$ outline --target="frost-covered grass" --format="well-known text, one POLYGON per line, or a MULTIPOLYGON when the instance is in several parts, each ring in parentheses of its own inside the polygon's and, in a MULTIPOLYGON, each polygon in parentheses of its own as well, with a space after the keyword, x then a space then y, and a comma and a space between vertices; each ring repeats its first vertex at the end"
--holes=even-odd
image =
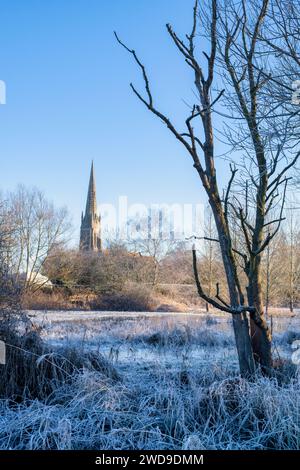
MULTIPOLYGON (((8 399, 0 399, 0 449, 300 449, 300 382, 297 375, 280 380, 258 377, 254 383, 239 379, 234 344, 230 324, 225 317, 217 317, 217 323, 204 316, 147 315, 81 319, 79 313, 78 319, 61 317, 52 321, 38 319, 37 325, 44 324, 40 334, 46 342, 78 365, 70 378, 56 387, 50 394, 41 399, 27 399, 18 403, 8 399), (104 367, 100 367, 103 362, 90 360, 98 355, 105 358, 104 367), (79 361, 80 356, 90 359, 79 361)), ((282 323, 286 320, 278 320, 274 323, 276 348, 274 355, 290 354, 291 333, 286 333, 282 323)), ((293 324, 285 324, 291 332, 300 331, 298 319, 293 319, 293 324)))

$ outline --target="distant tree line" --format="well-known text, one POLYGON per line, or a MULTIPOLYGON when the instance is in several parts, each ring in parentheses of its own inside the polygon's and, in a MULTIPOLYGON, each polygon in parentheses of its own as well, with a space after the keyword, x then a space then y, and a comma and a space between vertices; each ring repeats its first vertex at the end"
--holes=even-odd
MULTIPOLYGON (((68 248, 72 232, 69 216, 66 209, 56 209, 38 189, 20 188, 0 198, 0 243, 1 265, 0 285, 9 281, 15 296, 26 292, 31 296, 40 291, 50 292, 63 292, 66 297, 83 291, 98 295, 114 295, 133 285, 141 289, 146 288, 150 293, 163 292, 170 302, 184 300, 188 304, 194 284, 194 278, 191 251, 191 242, 177 242, 143 237, 124 243, 117 240, 108 240, 103 253, 84 252, 68 248)), ((297 209, 286 209, 284 222, 269 248, 264 253, 262 260, 262 291, 265 308, 272 307, 288 307, 292 311, 300 305, 300 234, 299 213, 297 209)), ((203 230, 204 235, 199 243, 198 264, 204 290, 212 296, 218 289, 221 296, 229 302, 226 284, 226 279, 219 244, 215 241, 216 229, 211 210, 206 208, 203 230)), ((245 288, 247 281, 240 266, 241 285, 245 288)), ((201 305, 210 311, 210 304, 203 300, 201 305)), ((234 239, 237 247, 239 243, 238 230, 234 239)))

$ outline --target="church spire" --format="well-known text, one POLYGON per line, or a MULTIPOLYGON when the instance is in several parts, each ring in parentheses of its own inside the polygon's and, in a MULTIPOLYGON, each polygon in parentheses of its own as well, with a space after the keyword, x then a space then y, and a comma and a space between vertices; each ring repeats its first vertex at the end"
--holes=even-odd
POLYGON ((96 187, 94 173, 94 164, 92 160, 90 175, 88 191, 86 206, 86 216, 88 213, 91 217, 97 213, 97 206, 96 191, 96 187))
POLYGON ((92 160, 88 190, 85 213, 81 219, 80 242, 80 249, 88 251, 101 251, 101 219, 97 212, 96 186, 94 172, 94 165, 92 160))

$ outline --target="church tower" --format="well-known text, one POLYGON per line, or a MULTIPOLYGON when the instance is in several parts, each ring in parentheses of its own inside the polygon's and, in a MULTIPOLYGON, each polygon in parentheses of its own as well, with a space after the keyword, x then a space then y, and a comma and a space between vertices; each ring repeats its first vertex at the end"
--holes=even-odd
POLYGON ((94 173, 94 167, 92 161, 88 191, 85 214, 81 216, 80 243, 80 251, 89 251, 100 252, 102 251, 101 238, 101 218, 97 211, 96 188, 94 173))

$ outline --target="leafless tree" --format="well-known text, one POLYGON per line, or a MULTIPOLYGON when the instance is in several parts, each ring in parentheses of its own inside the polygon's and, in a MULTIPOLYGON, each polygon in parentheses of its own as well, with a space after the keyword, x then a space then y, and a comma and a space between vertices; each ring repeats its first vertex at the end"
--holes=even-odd
POLYGON ((245 260, 244 270, 248 280, 247 295, 249 304, 255 306, 256 315, 250 314, 251 336, 255 358, 268 369, 271 365, 271 336, 265 318, 263 304, 261 269, 262 254, 279 230, 281 223, 284 219, 283 215, 286 192, 289 179, 288 172, 296 163, 300 154, 299 149, 290 147, 290 121, 284 118, 282 107, 277 104, 278 110, 271 113, 266 98, 272 78, 268 73, 268 60, 273 57, 260 40, 260 35, 263 30, 271 2, 267 0, 237 3, 229 0, 221 11, 221 25, 219 37, 220 63, 225 65, 223 76, 225 81, 229 125, 227 125, 227 138, 233 150, 244 155, 239 186, 243 191, 237 198, 234 194, 230 201, 230 207, 239 223, 244 236, 245 246, 243 253, 245 260))
POLYGON ((6 201, 1 201, 0 204, 0 306, 9 306, 18 304, 19 296, 19 290, 17 285, 15 282, 11 268, 10 260, 12 247, 13 233, 13 228, 11 222, 11 214, 7 206, 6 201))
POLYGON ((287 285, 287 295, 289 302, 289 308, 291 313, 295 312, 294 311, 295 304, 297 297, 297 292, 299 284, 300 279, 299 262, 299 244, 300 240, 299 219, 297 219, 297 212, 292 206, 286 209, 287 215, 287 227, 285 233, 286 233, 287 255, 286 259, 287 263, 287 267, 286 271, 288 278, 286 283, 287 285))
POLYGON ((43 287, 43 283, 39 282, 39 277, 44 263, 49 253, 55 247, 65 243, 70 235, 70 220, 66 209, 55 209, 52 203, 47 200, 41 191, 37 189, 28 189, 23 186, 19 186, 17 190, 9 194, 7 199, 9 208, 11 215, 11 224, 13 228, 13 232, 10 253, 10 262, 16 278, 18 282, 22 283, 24 290, 36 290, 43 287))
POLYGON ((21 291, 11 269, 10 256, 13 238, 13 228, 11 222, 11 214, 6 201, 2 200, 0 203, 0 337, 2 340, 6 338, 6 333, 14 331, 15 326, 21 318, 26 322, 26 315, 23 314, 21 308, 21 291))
MULTIPOLYGON (((269 113, 276 125, 278 130, 285 134, 286 140, 289 141, 289 149, 292 153, 298 146, 300 131, 300 83, 299 79, 300 71, 300 4, 298 0, 270 0, 265 26, 260 33, 259 38, 264 54, 268 56, 272 54, 273 60, 269 60, 263 75, 269 78, 265 98, 269 108, 269 113)), ((249 1, 255 6, 254 0, 249 1)))
POLYGON ((265 72, 265 59, 260 47, 259 36, 269 8, 269 0, 258 0, 249 13, 245 1, 237 2, 211 0, 203 3, 200 16, 197 0, 193 12, 193 24, 191 32, 183 41, 168 23, 167 32, 193 74, 196 91, 196 101, 185 121, 185 130, 178 129, 167 115, 158 109, 153 97, 147 72, 135 50, 131 49, 116 36, 119 43, 131 54, 141 71, 145 86, 145 96, 131 84, 134 93, 147 109, 162 121, 173 135, 184 147, 191 158, 207 195, 214 217, 226 276, 229 298, 224 300, 217 287, 216 296, 210 296, 204 291, 197 265, 196 249, 193 249, 193 266, 198 293, 204 300, 218 309, 232 314, 241 374, 246 376, 254 374, 257 362, 266 373, 272 368, 271 335, 264 315, 261 279, 261 262, 262 254, 278 231, 283 217, 283 205, 285 197, 288 171, 297 162, 297 151, 288 162, 284 153, 285 138, 278 134, 278 123, 268 119, 262 98, 262 91, 268 82, 265 72), (235 121, 234 129, 230 123, 226 131, 226 143, 242 154, 244 159, 240 167, 231 165, 231 175, 223 195, 217 175, 214 140, 213 113, 223 111, 224 120, 235 121), (234 247, 231 229, 230 217, 238 221, 243 237, 243 252, 234 247), (199 55, 196 47, 197 39, 205 34, 209 41, 209 51, 199 55), (247 289, 244 293, 238 269, 241 260, 247 279, 247 289), (271 212, 281 195, 281 202, 276 219, 270 219, 271 212), (221 73, 225 85, 215 92, 221 82, 216 80, 216 73, 221 73), (226 94, 227 116, 220 103, 226 94), (249 328, 248 313, 250 317, 251 333, 249 328), (241 175, 237 181, 238 170, 241 175), (245 161, 249 162, 245 169, 245 161))
POLYGON ((170 233, 164 233, 163 227, 169 227, 168 222, 162 211, 158 211, 157 214, 153 214, 143 218, 139 218, 130 222, 130 224, 135 226, 135 236, 129 239, 128 244, 129 249, 134 252, 139 254, 140 256, 148 258, 151 262, 153 268, 152 271, 151 282, 154 287, 159 282, 160 266, 164 258, 176 249, 177 241, 173 239, 170 233))
MULTIPOLYGON (((222 276, 222 272, 220 272, 219 257, 219 242, 218 244, 216 229, 212 212, 209 205, 206 209, 204 217, 204 234, 202 244, 200 264, 201 265, 202 281, 203 285, 206 286, 206 290, 209 297, 213 297, 216 284, 218 283, 218 290, 220 290, 220 280, 222 276), (217 242, 213 241, 217 239, 217 242)), ((210 308, 209 302, 206 302, 206 311, 209 312, 210 308)))

